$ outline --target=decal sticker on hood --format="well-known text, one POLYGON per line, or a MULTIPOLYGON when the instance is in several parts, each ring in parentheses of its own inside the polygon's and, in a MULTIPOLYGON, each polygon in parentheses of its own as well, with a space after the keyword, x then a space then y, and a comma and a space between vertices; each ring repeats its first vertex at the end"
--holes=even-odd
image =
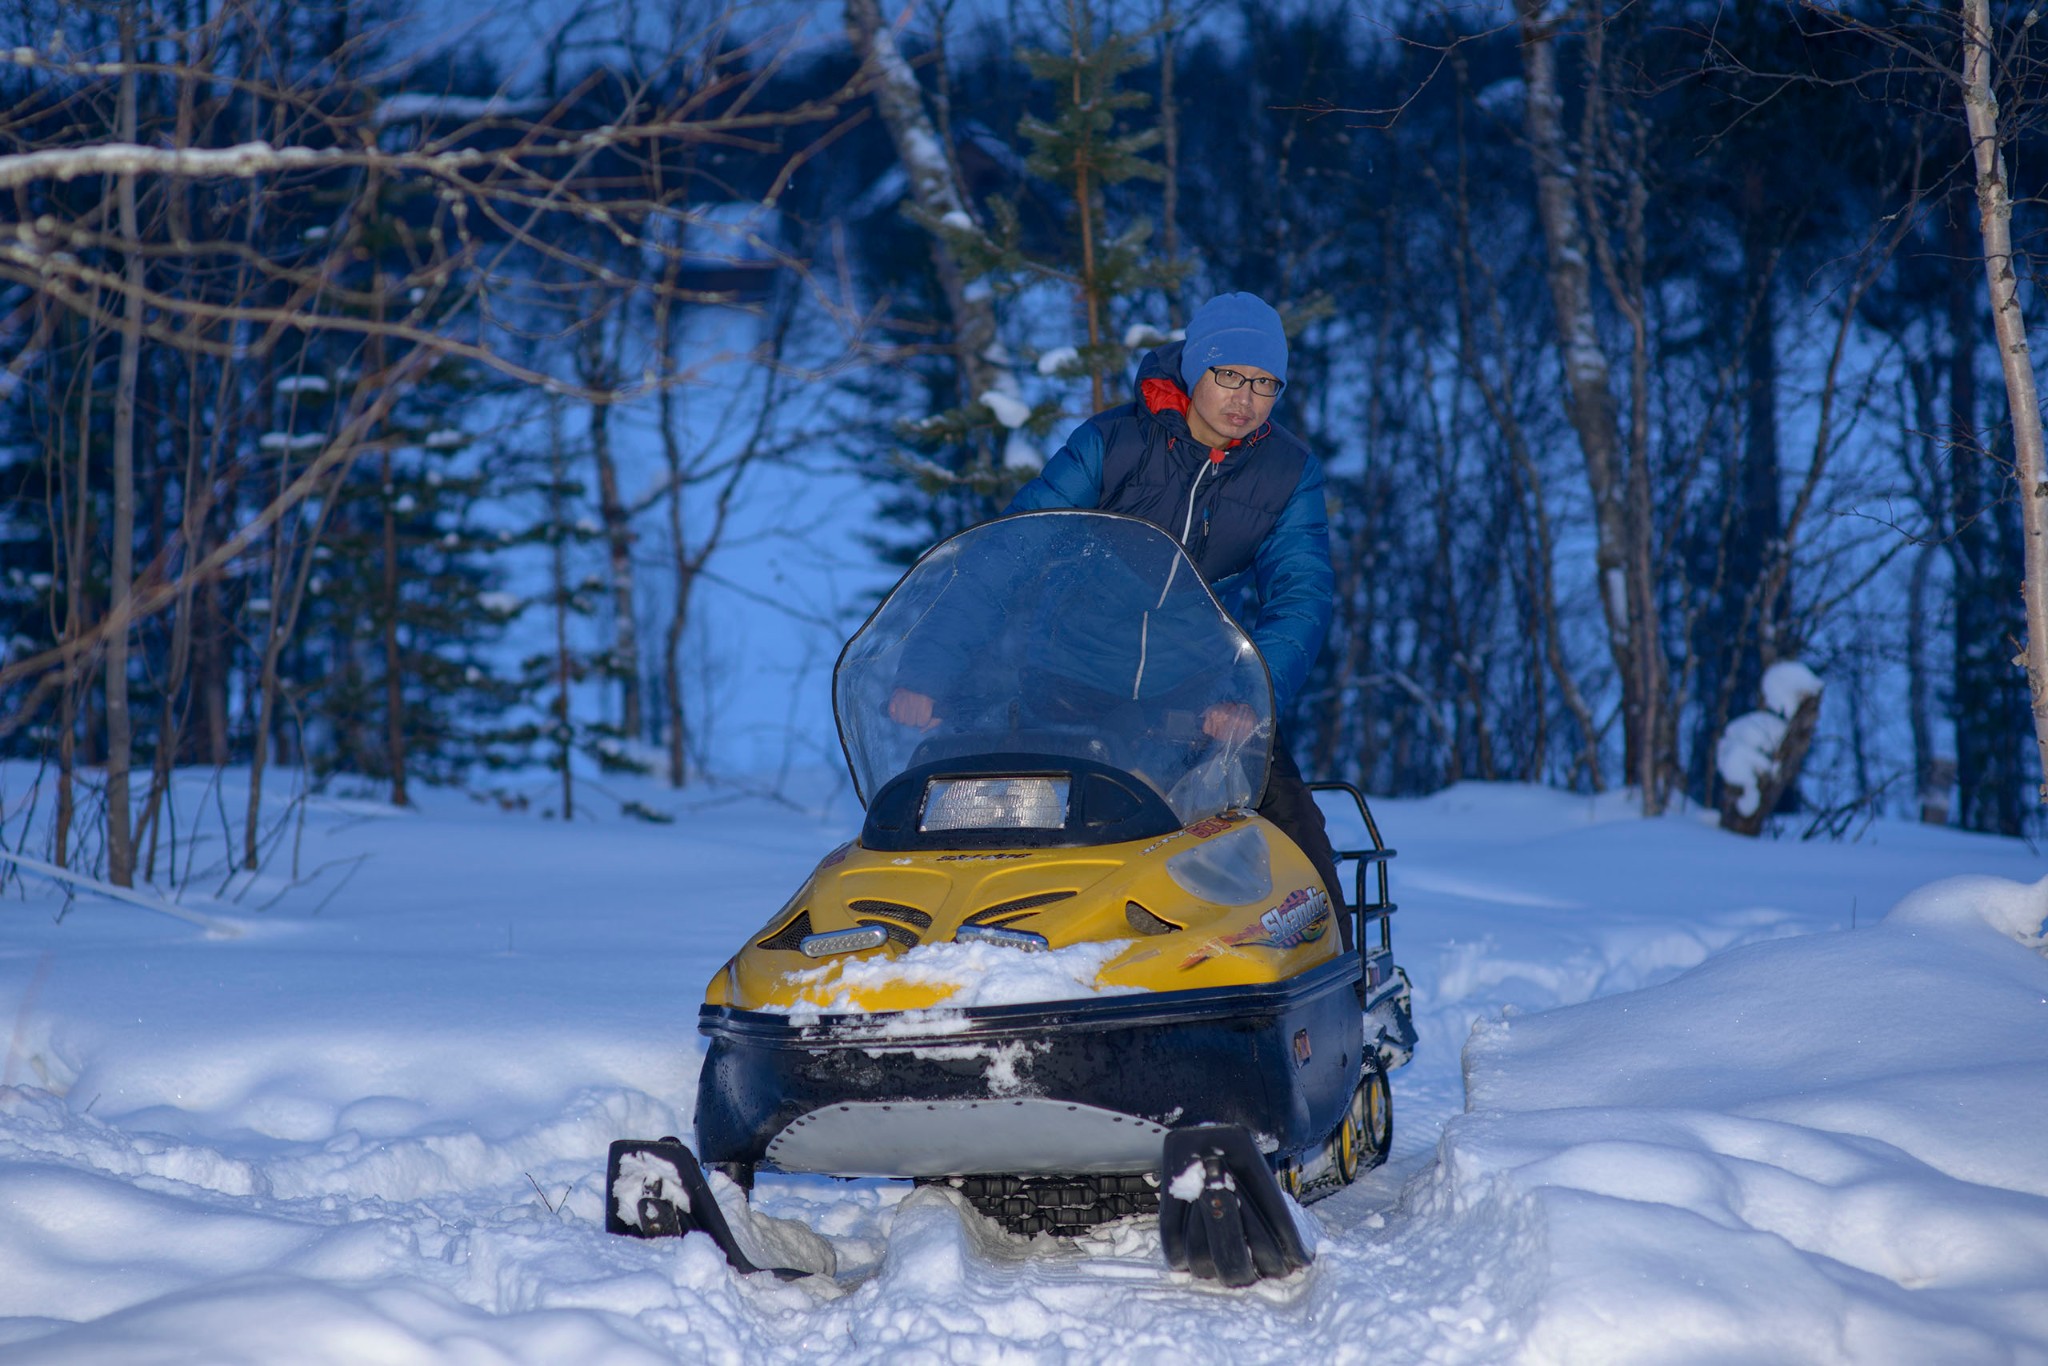
POLYGON ((1331 923, 1331 906, 1326 892, 1318 886, 1293 890, 1279 903, 1265 911, 1253 925, 1211 941, 1180 966, 1182 970, 1190 969, 1214 956, 1214 951, 1242 947, 1260 947, 1288 949, 1320 940, 1331 923))

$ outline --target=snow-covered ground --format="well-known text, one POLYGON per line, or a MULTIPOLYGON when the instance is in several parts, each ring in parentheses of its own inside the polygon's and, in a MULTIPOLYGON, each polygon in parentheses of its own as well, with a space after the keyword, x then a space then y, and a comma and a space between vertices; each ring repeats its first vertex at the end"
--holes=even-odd
MULTIPOLYGON (((1230 1293, 1168 1274, 1142 1222, 1078 1244, 1011 1239, 932 1193, 885 1183, 763 1177, 759 1204, 834 1238, 850 1285, 733 1277, 706 1238, 641 1243, 601 1232, 601 1165, 610 1138, 688 1132, 700 1049, 693 1022, 704 980, 855 821, 844 804, 820 815, 709 791, 690 793, 674 826, 614 818, 564 825, 432 793, 420 812, 330 800, 312 810, 299 853, 310 883, 253 887, 238 904, 187 899, 244 927, 230 939, 146 911, 29 882, 0 902, 0 1361, 37 1362, 1183 1361, 2048 1362, 2048 964, 2041 953, 2048 861, 2019 843, 1880 821, 1851 844, 1738 840, 1685 815, 1645 823, 1620 799, 1471 785, 1376 809, 1397 861, 1398 948, 1416 983, 1421 1046, 1395 1082, 1396 1144, 1392 1163, 1308 1211, 1321 1232, 1316 1265, 1288 1280, 1230 1293)), ((224 824, 194 787, 184 810, 224 824)))

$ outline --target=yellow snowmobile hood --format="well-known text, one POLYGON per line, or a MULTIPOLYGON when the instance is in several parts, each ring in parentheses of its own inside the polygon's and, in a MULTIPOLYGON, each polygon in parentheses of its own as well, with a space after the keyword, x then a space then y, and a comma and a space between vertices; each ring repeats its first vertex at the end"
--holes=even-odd
POLYGON ((1329 900, 1306 856, 1265 819, 1233 810, 1150 840, 1080 847, 879 852, 848 844, 827 856, 788 904, 713 977, 706 992, 707 1005, 794 1015, 890 1012, 1274 983, 1322 965, 1343 953, 1329 900), (815 937, 862 928, 887 934, 880 946, 837 953, 815 937), (1025 933, 987 936, 981 928, 1025 933))

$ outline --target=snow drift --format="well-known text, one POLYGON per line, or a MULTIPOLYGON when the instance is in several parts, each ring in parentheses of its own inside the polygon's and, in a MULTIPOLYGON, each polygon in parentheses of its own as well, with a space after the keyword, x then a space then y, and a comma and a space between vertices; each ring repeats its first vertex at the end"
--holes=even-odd
POLYGON ((1126 1223, 1082 1244, 1011 1238, 963 1212, 944 1190, 763 1176, 757 1209, 833 1239, 839 1280, 737 1279, 704 1237, 648 1244, 601 1233, 605 1145, 619 1133, 688 1133, 698 1062, 695 1005, 730 944, 769 918, 803 869, 847 834, 850 809, 805 815, 721 791, 688 808, 652 785, 631 795, 678 812, 679 824, 541 822, 430 793, 421 812, 326 800, 308 814, 305 866, 361 870, 251 888, 238 906, 187 893, 197 908, 249 926, 232 940, 126 905, 16 885, 0 918, 0 1358, 15 1362, 1180 1361, 1195 1343, 1215 1362, 2048 1361, 2048 964, 2040 953, 2048 867, 2019 843, 1880 821, 1859 844, 1738 840, 1685 815, 1644 822, 1619 798, 1467 784, 1423 801, 1376 805, 1399 861, 1401 955, 1415 977, 1420 1049, 1395 1081, 1395 1160, 1308 1211, 1319 1258, 1300 1276, 1224 1293, 1167 1274, 1153 1229, 1126 1223))

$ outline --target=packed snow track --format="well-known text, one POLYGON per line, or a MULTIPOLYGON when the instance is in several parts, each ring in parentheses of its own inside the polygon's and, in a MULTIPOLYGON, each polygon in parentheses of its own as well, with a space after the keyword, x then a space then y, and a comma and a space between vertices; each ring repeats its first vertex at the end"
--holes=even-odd
POLYGON ((604 1152, 614 1136, 688 1132, 698 1060, 696 1001, 727 948, 774 913, 792 875, 845 835, 848 809, 806 816, 724 793, 670 828, 617 819, 565 827, 441 797, 405 814, 365 801, 315 804, 303 867, 367 857, 337 893, 338 874, 183 898, 245 927, 234 939, 32 879, 10 886, 0 934, 0 1356, 9 1362, 1179 1361, 1196 1342, 1211 1361, 2048 1361, 2048 974, 2044 861, 2018 843, 1879 822, 1855 845, 1736 840, 1687 815, 1644 823, 1618 800, 1468 784, 1424 801, 1376 804, 1400 861, 1398 945, 1417 986, 1417 1060, 1395 1076, 1394 1159, 1306 1211, 1318 1258, 1304 1273, 1230 1292, 1166 1271, 1150 1221, 1128 1221, 1080 1241, 1008 1236, 940 1189, 763 1175, 756 1207, 832 1240, 837 1277, 735 1277, 706 1237, 639 1242, 602 1232, 604 1152))

